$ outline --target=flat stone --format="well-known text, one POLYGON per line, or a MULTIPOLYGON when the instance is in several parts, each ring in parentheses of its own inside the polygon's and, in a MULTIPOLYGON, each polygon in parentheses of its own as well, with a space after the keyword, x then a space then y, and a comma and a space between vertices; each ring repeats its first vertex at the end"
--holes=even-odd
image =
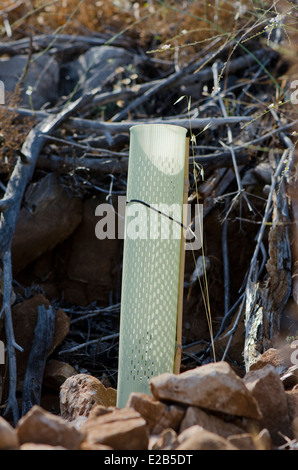
POLYGON ((223 412, 234 415, 258 419, 261 417, 256 401, 244 384, 242 380, 232 369, 228 363, 223 362, 212 363, 204 365, 177 375, 169 373, 162 374, 151 379, 150 384, 151 391, 153 395, 157 400, 166 401, 171 401, 199 407, 206 409, 223 412))
POLYGON ((2 417, 0 417, 0 450, 10 450, 17 449, 19 446, 19 440, 16 432, 14 428, 2 417))
MULTIPOLYGON (((58 98, 59 72, 59 65, 57 60, 51 55, 45 53, 41 54, 33 54, 29 69, 22 88, 21 99, 21 106, 29 108, 33 108, 37 110, 47 103, 54 104, 58 98), (32 94, 26 94, 28 89, 32 94)), ((5 92, 14 92, 19 79, 22 75, 27 64, 28 59, 27 54, 22 55, 16 55, 10 58, 0 61, 0 78, 5 84, 5 92)))
POLYGON ((178 436, 176 432, 172 429, 170 427, 169 429, 165 429, 158 435, 153 435, 149 437, 148 451, 149 450, 173 450, 179 445, 178 440, 178 436))
POLYGON ((59 416, 54 415, 38 406, 34 405, 17 423, 16 430, 20 444, 28 443, 43 444, 66 447, 66 449, 73 450, 79 449, 80 445, 84 438, 83 433, 76 429, 76 427, 71 424, 66 422, 59 416))
POLYGON ((68 82, 63 85, 67 88, 65 90, 67 94, 73 91, 74 87, 78 85, 76 97, 87 93, 93 89, 100 86, 104 86, 105 82, 115 76, 115 70, 120 66, 130 66, 134 61, 134 55, 122 48, 111 46, 95 46, 90 48, 86 53, 81 54, 77 60, 67 64, 63 75, 69 77, 68 82))
POLYGON ((173 404, 166 404, 154 399, 154 398, 149 395, 141 393, 131 393, 126 406, 135 409, 146 420, 150 434, 158 434, 167 428, 171 428, 177 431, 178 430, 183 417, 185 413, 185 407, 173 404))
POLYGON ((250 371, 258 370, 264 367, 269 364, 269 365, 273 366, 280 375, 286 373, 288 368, 292 365, 290 357, 292 351, 290 345, 287 345, 282 348, 278 349, 274 348, 270 348, 260 355, 256 361, 250 367, 250 371))
POLYGON ((290 438, 291 437, 290 422, 288 411, 287 396, 279 375, 275 368, 269 364, 258 370, 250 371, 244 376, 243 381, 254 397, 257 402, 262 414, 260 425, 269 431, 274 445, 280 445, 284 443, 284 438, 279 434, 281 433, 290 438))
POLYGON ((85 442, 83 442, 80 447, 80 450, 100 450, 109 451, 113 450, 112 447, 105 445, 101 444, 97 444, 85 442))
POLYGON ((116 407, 114 406, 108 406, 108 407, 101 405, 95 405, 90 412, 89 417, 88 415, 88 420, 90 420, 111 412, 115 411, 116 407))
POLYGON ((257 450, 273 450, 273 445, 271 437, 269 431, 265 428, 264 428, 256 435, 254 435, 254 439, 255 445, 257 450))
POLYGON ((81 221, 82 217, 82 200, 74 196, 67 191, 61 183, 57 175, 50 173, 36 183, 31 183, 26 191, 24 198, 25 206, 20 210, 12 243, 12 262, 14 274, 15 275, 43 254, 49 251, 59 244, 70 237, 81 221))
POLYGON ((139 413, 132 409, 126 408, 121 409, 116 409, 112 412, 88 420, 82 428, 83 432, 87 435, 84 441, 84 446, 87 445, 101 444, 109 446, 116 450, 145 450, 148 446, 148 431, 146 422, 139 413))
POLYGON ((54 359, 50 359, 46 364, 44 373, 43 384, 49 388, 55 390, 59 390, 62 384, 70 377, 77 374, 77 370, 73 368, 70 364, 54 359))
POLYGON ((68 378, 63 384, 60 389, 60 401, 61 417, 70 422, 80 416, 88 416, 95 405, 101 405, 105 407, 115 406, 117 393, 114 389, 105 387, 97 378, 87 374, 77 374, 68 378))
POLYGON ((288 391, 286 391, 286 395, 287 399, 288 410, 290 421, 294 421, 292 420, 298 417, 298 387, 295 391, 295 389, 288 391))
POLYGON ((294 387, 294 386, 298 384, 298 364, 292 365, 294 366, 289 367, 285 373, 281 375, 281 380, 283 384, 285 389, 290 389, 294 387))
POLYGON ((252 435, 248 433, 242 433, 244 434, 232 435, 228 437, 227 436, 228 441, 240 450, 257 450, 256 446, 255 445, 254 440, 252 435))
POLYGON ((206 430, 198 425, 194 425, 181 433, 178 437, 179 444, 176 448, 175 451, 184 450, 239 450, 235 446, 226 439, 216 434, 206 430))
POLYGON ((107 238, 101 240, 96 237, 95 228, 100 219, 95 215, 96 209, 99 205, 107 203, 105 194, 87 200, 83 202, 82 211, 82 221, 70 238, 69 243, 69 255, 66 270, 68 281, 61 284, 66 299, 79 305, 89 304, 94 301, 106 303, 109 297, 111 289, 117 285, 117 274, 115 268, 120 261, 121 245, 121 241, 116 237, 115 239, 107 238))
POLYGON ((231 435, 244 433, 245 431, 238 426, 230 422, 226 422, 219 418, 197 407, 189 406, 187 409, 185 416, 181 424, 180 431, 181 432, 190 427, 196 425, 200 426, 208 431, 215 433, 225 438, 231 435))
POLYGON ((29 451, 35 450, 39 451, 44 450, 69 450, 64 447, 60 446, 54 446, 46 444, 40 444, 29 442, 30 443, 25 443, 20 446, 20 450, 31 450, 29 451))

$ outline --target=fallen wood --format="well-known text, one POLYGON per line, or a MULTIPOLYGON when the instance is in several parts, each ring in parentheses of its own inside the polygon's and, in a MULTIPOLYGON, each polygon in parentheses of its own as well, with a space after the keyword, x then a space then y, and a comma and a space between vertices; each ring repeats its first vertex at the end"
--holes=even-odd
POLYGON ((25 189, 32 176, 40 152, 46 140, 47 134, 49 134, 64 120, 73 112, 92 98, 96 94, 98 90, 94 90, 89 94, 85 95, 82 99, 79 99, 65 108, 62 112, 55 116, 49 116, 30 131, 28 136, 22 147, 22 158, 19 157, 7 185, 4 200, 9 200, 10 204, 2 214, 0 222, 0 255, 3 265, 3 279, 4 285, 3 304, 2 311, 5 315, 6 335, 9 365, 9 395, 6 412, 12 410, 14 422, 18 421, 19 412, 15 394, 16 392, 16 372, 15 349, 17 347, 14 338, 10 306, 12 287, 11 245, 25 189))
POLYGON ((30 410, 35 405, 40 405, 41 394, 45 364, 51 347, 53 343, 56 313, 51 306, 47 309, 44 305, 38 306, 38 318, 35 330, 35 334, 28 362, 24 379, 22 399, 22 416, 30 410))
POLYGON ((257 243, 249 270, 245 292, 246 298, 244 359, 247 371, 263 352, 272 347, 272 341, 279 332, 281 315, 291 293, 291 255, 288 230, 289 216, 283 178, 281 174, 283 163, 289 153, 287 149, 278 164, 272 179, 271 189, 268 199, 262 225, 258 235, 257 243), (273 209, 272 226, 269 233, 269 258, 266 265, 267 273, 266 283, 261 284, 258 279, 258 254, 271 209, 273 203, 273 209))

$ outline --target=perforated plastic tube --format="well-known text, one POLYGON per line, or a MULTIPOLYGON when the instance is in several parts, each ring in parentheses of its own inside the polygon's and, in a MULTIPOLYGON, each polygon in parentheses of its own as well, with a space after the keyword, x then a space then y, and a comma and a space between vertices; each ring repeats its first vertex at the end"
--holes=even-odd
POLYGON ((183 232, 181 226, 183 219, 183 201, 185 182, 186 129, 175 125, 159 124, 146 124, 132 127, 130 132, 130 147, 127 188, 121 303, 119 359, 117 396, 117 407, 124 407, 131 392, 150 393, 149 382, 151 378, 164 372, 174 372, 177 326, 177 314, 179 307, 181 256, 183 232))

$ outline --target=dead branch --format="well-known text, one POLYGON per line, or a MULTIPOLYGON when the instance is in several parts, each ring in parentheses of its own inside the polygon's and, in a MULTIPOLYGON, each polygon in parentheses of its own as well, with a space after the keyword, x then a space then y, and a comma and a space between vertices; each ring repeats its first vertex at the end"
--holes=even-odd
POLYGON ((64 120, 73 112, 93 97, 97 90, 92 90, 92 92, 79 99, 65 108, 62 112, 55 116, 50 116, 38 124, 30 132, 22 148, 22 153, 23 159, 19 158, 15 166, 6 188, 4 199, 9 201, 11 198, 11 203, 1 215, 0 224, 0 258, 2 259, 3 267, 4 290, 3 309, 5 317, 7 347, 9 364, 9 394, 7 410, 12 410, 15 423, 18 419, 18 409, 15 395, 16 389, 16 369, 15 348, 18 347, 15 342, 14 338, 10 304, 12 288, 11 245, 23 197, 27 185, 31 178, 40 152, 46 140, 47 135, 51 133, 64 120))
POLYGON ((79 167, 88 169, 89 173, 94 175, 117 174, 126 173, 128 166, 128 157, 122 157, 121 159, 115 158, 94 158, 80 157, 75 161, 70 157, 64 158, 58 155, 40 155, 37 162, 37 167, 47 171, 62 171, 67 172, 76 170, 79 167))
POLYGON ((11 254, 10 245, 2 256, 3 270, 3 303, 1 313, 4 311, 6 340, 7 344, 7 354, 9 366, 9 393, 7 406, 5 412, 5 416, 10 411, 12 412, 14 423, 18 422, 19 415, 18 404, 16 398, 17 376, 17 367, 16 362, 15 349, 22 351, 22 349, 15 341, 11 309, 12 287, 12 277, 11 254))
MULTIPOLYGON (((112 122, 119 122, 131 111, 150 99, 163 89, 173 85, 180 86, 183 84, 188 85, 192 83, 200 82, 202 83, 211 80, 213 76, 213 68, 211 67, 199 71, 195 73, 193 73, 196 69, 198 70, 208 61, 208 57, 204 57, 201 61, 194 66, 193 64, 187 66, 179 70, 159 83, 154 85, 142 95, 138 97, 119 113, 113 117, 112 122)), ((229 66, 229 72, 233 73, 242 68, 247 67, 254 63, 255 60, 264 57, 265 50, 259 50, 253 54, 238 58, 230 61, 229 66)), ((225 64, 221 63, 218 67, 223 68, 225 64)), ((214 53, 209 55, 210 58, 214 58, 214 53)))
POLYGON ((31 409, 33 405, 40 405, 41 392, 45 365, 49 352, 53 342, 54 334, 56 313, 51 306, 47 309, 44 305, 38 306, 38 318, 35 330, 34 339, 28 361, 24 379, 22 399, 22 416, 31 409))

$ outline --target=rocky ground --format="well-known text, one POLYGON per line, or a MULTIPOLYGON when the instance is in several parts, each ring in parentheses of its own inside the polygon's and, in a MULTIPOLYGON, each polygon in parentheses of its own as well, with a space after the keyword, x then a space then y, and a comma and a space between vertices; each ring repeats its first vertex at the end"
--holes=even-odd
POLYGON ((297 449, 298 425, 298 381, 297 368, 290 370, 285 368, 285 362, 278 351, 271 350, 256 363, 254 368, 241 379, 233 370, 228 363, 223 361, 204 365, 177 375, 168 373, 162 374, 152 379, 150 385, 152 396, 140 393, 132 393, 125 408, 116 408, 116 390, 104 387, 98 379, 87 374, 76 374, 66 379, 60 389, 60 399, 61 415, 55 415, 37 405, 33 406, 19 421, 15 429, 4 419, 0 418, 0 449, 42 450, 252 450, 297 449), (280 375, 278 371, 286 371, 280 375))

